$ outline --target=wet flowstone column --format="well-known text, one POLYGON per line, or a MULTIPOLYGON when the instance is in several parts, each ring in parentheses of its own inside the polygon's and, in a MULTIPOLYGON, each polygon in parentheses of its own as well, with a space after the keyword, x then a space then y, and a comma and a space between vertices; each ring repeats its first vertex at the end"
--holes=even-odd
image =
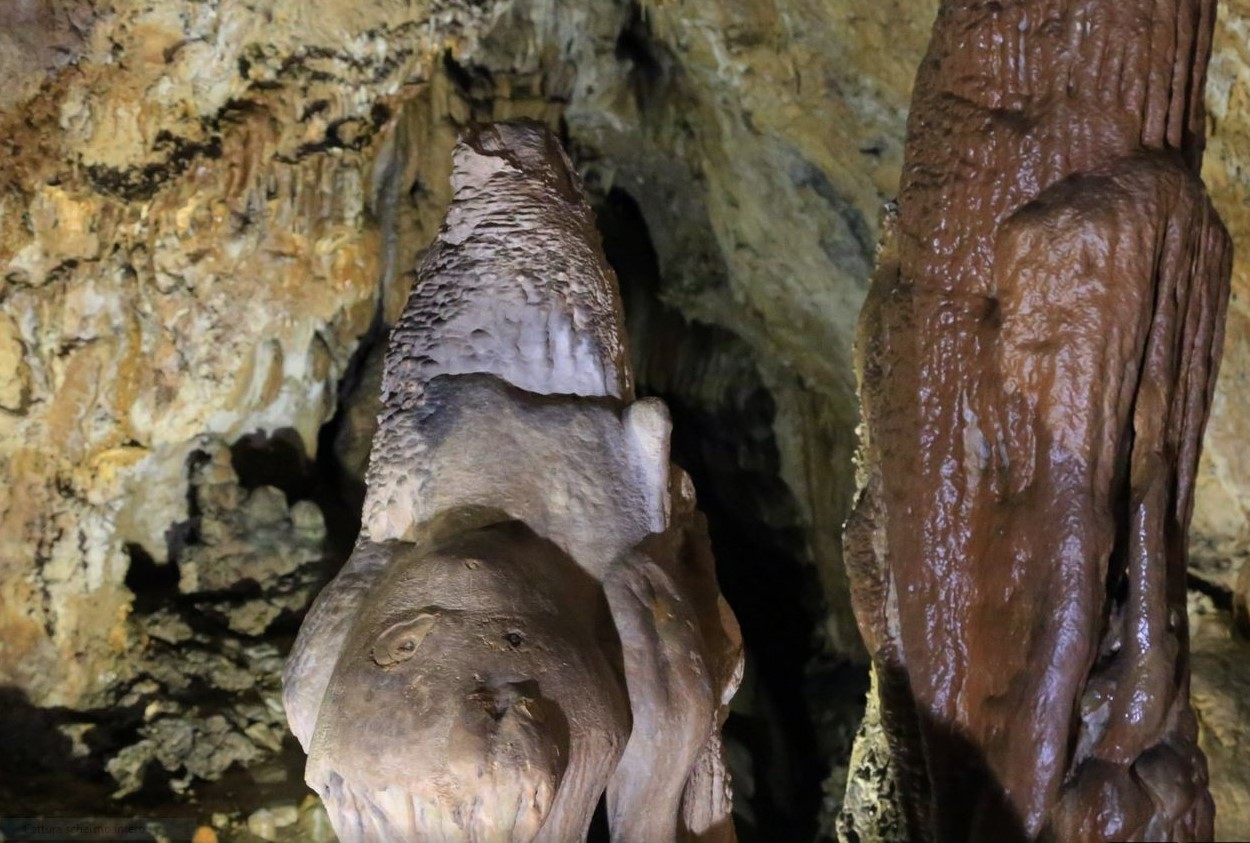
POLYGON ((874 660, 877 687, 851 790, 885 757, 884 781, 899 808, 890 830, 856 796, 843 820, 843 832, 918 840, 1007 840, 1210 839, 1212 806, 1189 700, 1185 546, 1199 449, 1215 380, 1229 281, 1231 246, 1198 176, 1204 144, 1203 87, 1216 6, 1214 0, 1025 0, 1018 2, 943 2, 915 88, 899 206, 861 319, 858 356, 864 419, 859 498, 845 537, 856 613, 874 660), (888 749, 866 747, 873 732, 883 736, 888 749))

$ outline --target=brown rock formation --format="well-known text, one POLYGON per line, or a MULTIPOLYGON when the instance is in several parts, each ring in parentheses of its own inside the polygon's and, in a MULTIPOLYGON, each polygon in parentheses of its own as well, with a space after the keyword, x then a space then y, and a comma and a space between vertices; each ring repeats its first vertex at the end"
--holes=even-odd
POLYGON ((1200 443, 1214 387, 1230 273, 1230 243, 1198 177, 1204 142, 1203 89, 1215 11, 1213 0, 1109 3, 1041 0, 1011 4, 944 2, 913 96, 895 245, 884 250, 861 322, 862 491, 846 535, 855 607, 878 673, 879 700, 912 839, 1202 839, 1211 836, 1212 808, 1190 703, 1186 614, 1186 543, 1200 443))

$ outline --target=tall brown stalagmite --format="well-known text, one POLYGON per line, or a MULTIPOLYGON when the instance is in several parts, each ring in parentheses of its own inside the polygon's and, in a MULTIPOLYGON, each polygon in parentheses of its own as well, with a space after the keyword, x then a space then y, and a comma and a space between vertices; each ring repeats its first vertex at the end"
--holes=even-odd
POLYGON ((898 216, 861 319, 858 359, 864 419, 860 495, 845 538, 857 616, 876 665, 880 708, 911 840, 1003 840, 1210 839, 1213 811, 1190 705, 1185 573, 1194 477, 1218 363, 1231 260, 1230 243, 1198 176, 1204 142, 1203 89, 1216 3, 1212 0, 1043 0, 974 2, 944 1, 915 88, 898 216))

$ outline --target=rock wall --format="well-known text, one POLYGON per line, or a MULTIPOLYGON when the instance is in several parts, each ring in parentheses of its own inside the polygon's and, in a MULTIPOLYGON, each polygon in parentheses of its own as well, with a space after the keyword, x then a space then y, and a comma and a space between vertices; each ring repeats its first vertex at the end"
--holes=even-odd
POLYGON ((1211 779, 1210 790, 1216 806, 1214 839, 1222 841, 1242 840, 1250 837, 1250 773, 1245 760, 1250 749, 1250 669, 1250 640, 1231 629, 1227 612, 1218 609, 1208 597, 1191 593, 1189 611, 1191 629, 1192 701, 1199 718, 1201 748, 1207 758, 1211 779))
MULTIPOLYGON (((108 705, 137 675, 143 624, 130 617, 136 559, 181 562, 189 542, 191 458, 207 436, 225 440, 280 431, 314 459, 319 429, 357 380, 355 353, 400 311, 416 256, 430 240, 449 200, 450 151, 459 125, 471 118, 534 116, 560 127, 592 191, 629 196, 643 217, 659 263, 660 299, 684 326, 712 329, 725 340, 708 359, 692 358, 666 384, 685 393, 691 410, 715 421, 750 394, 768 397, 754 445, 738 454, 750 468, 751 494, 726 494, 727 512, 777 532, 823 583, 825 622, 819 648, 860 658, 842 573, 839 529, 849 503, 856 414, 850 365, 851 329, 867 286, 881 205, 897 191, 907 101, 936 7, 932 0, 760 3, 753 0, 576 3, 553 0, 303 2, 299 1, 32 0, 0 8, 0 340, 0 526, 0 681, 43 705, 108 705)), ((1225 361, 1201 476, 1195 527, 1221 589, 1249 544, 1250 464, 1243 452, 1250 359, 1250 248, 1237 255, 1225 361)), ((1250 0, 1223 0, 1211 68, 1206 182, 1237 243, 1250 237, 1250 0)))
POLYGON ((1228 314, 1224 359, 1205 442, 1198 482, 1191 551, 1196 565, 1228 589, 1234 586, 1236 574, 1250 551, 1250 463, 1244 443, 1249 435, 1250 391, 1246 390, 1250 380, 1250 4, 1244 0, 1221 0, 1207 87, 1208 147, 1202 176, 1235 244, 1231 301, 1228 314))
MULTIPOLYGON (((450 146, 464 121, 526 115, 561 121, 594 186, 626 191, 637 200, 656 241, 669 301, 689 320, 725 326, 743 339, 776 403, 780 473, 801 507, 808 548, 835 603, 843 598, 836 531, 845 502, 852 416, 847 341, 869 264, 876 206, 890 183, 902 101, 882 105, 843 61, 862 45, 845 34, 827 50, 828 22, 813 8, 777 14, 742 4, 697 10, 523 3, 407 5, 385 1, 313 12, 300 4, 118 2, 106 7, 47 2, 6 10, 14 84, 6 93, 0 247, 5 266, 0 342, 0 441, 11 484, 3 501, 2 677, 43 703, 87 704, 126 676, 129 547, 162 562, 179 554, 177 525, 187 520, 187 461, 199 438, 293 430, 311 457, 357 342, 402 305, 416 255, 429 240, 446 203, 450 146)), ((858 647, 844 611, 830 614, 830 639, 841 652, 858 647)))

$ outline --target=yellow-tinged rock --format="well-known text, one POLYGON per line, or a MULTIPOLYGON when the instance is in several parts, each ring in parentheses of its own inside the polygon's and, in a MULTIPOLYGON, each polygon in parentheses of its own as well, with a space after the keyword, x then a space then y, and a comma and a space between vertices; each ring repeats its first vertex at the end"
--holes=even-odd
POLYGON ((209 826, 198 826, 194 832, 191 843, 218 843, 218 836, 215 830, 209 826))
POLYGON ((22 409, 28 396, 30 372, 24 357, 25 351, 16 325, 10 317, 0 313, 0 408, 16 412, 22 409))

